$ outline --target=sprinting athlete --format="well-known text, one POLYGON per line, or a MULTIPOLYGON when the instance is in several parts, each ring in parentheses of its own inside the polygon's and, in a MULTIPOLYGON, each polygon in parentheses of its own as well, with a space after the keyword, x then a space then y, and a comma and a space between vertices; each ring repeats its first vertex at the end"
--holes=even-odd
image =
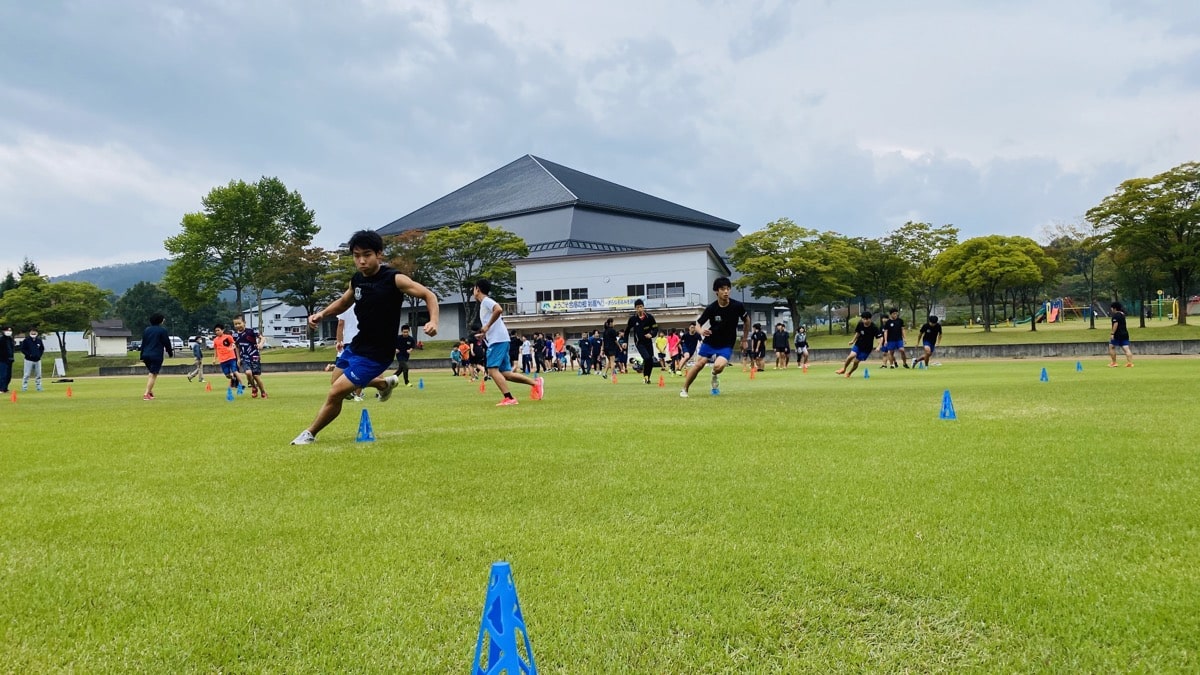
POLYGON ((919 338, 922 344, 923 350, 923 355, 917 359, 914 363, 923 361, 926 368, 930 367, 930 359, 936 349, 940 344, 942 333, 942 327, 939 323, 939 318, 935 315, 929 315, 927 322, 920 327, 919 332, 919 338))
POLYGON ((717 299, 708 305, 696 321, 701 328, 700 333, 703 339, 698 348, 695 364, 688 371, 679 397, 689 398, 688 390, 697 376, 711 360, 713 364, 711 387, 714 394, 719 392, 719 376, 731 359, 733 347, 737 340, 737 325, 740 320, 743 324, 742 346, 748 349, 751 327, 751 319, 742 303, 730 298, 731 282, 728 277, 719 277, 714 281, 713 288, 717 299))

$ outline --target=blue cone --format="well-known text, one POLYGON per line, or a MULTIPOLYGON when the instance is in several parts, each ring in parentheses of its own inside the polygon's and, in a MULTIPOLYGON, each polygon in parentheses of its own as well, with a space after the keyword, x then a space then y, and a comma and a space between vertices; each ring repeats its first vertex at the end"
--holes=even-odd
POLYGON ((864 373, 863 375, 864 379, 870 379, 869 368, 864 368, 864 373))
POLYGON ((237 393, 239 396, 244 394, 244 386, 240 381, 237 387, 237 393))
POLYGON ((231 388, 227 388, 227 392, 226 399, 228 401, 232 401, 234 400, 234 396, 233 389, 231 388))
POLYGON ((1083 370, 1082 362, 1081 361, 1077 361, 1076 368, 1076 372, 1082 372, 1083 370))
POLYGON ((955 411, 949 390, 945 390, 939 418, 945 420, 957 420, 955 411))
POLYGON ((424 388, 423 378, 419 378, 418 387, 416 387, 420 390, 423 390, 424 388))
POLYGON ((472 675, 496 675, 500 673, 536 675, 537 671, 530 641, 519 603, 509 563, 501 561, 492 564, 472 669, 472 675))
POLYGON ((367 409, 363 407, 357 435, 356 442, 372 442, 376 440, 369 417, 367 409))
POLYGON ((1048 375, 1047 371, 1044 367, 1041 369, 1040 380, 1042 382, 1048 382, 1048 375))

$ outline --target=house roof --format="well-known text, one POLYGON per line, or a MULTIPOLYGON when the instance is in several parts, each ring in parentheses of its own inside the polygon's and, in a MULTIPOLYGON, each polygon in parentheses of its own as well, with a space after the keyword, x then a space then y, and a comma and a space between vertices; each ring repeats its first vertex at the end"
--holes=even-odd
POLYGON ((131 331, 124 327, 121 319, 112 319, 90 322, 90 332, 96 337, 120 337, 127 338, 132 336, 131 331))
MULTIPOLYGON (((264 299, 261 304, 261 311, 265 312, 284 304, 283 300, 271 298, 273 299, 264 299)), ((260 311, 257 305, 243 310, 242 315, 256 314, 260 311)))
POLYGON ((723 272, 727 275, 733 274, 731 268, 711 244, 693 244, 676 246, 615 251, 599 251, 570 255, 560 255, 528 258, 514 261, 515 266, 522 267, 543 263, 567 260, 574 262, 580 262, 590 259, 601 259, 613 257, 626 258, 644 255, 653 255, 692 251, 707 251, 710 257, 720 265, 723 272))
POLYGON ((502 218, 560 208, 579 207, 664 220, 735 232, 738 224, 530 155, 526 155, 379 229, 381 235, 390 235, 412 230, 425 230, 458 225, 470 221, 486 222, 502 218))

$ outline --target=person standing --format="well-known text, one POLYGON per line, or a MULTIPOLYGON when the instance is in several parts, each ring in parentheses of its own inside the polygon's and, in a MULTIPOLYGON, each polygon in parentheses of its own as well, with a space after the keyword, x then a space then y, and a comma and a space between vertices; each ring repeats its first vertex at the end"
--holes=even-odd
POLYGON ((772 336, 773 348, 776 358, 775 370, 781 369, 786 370, 789 364, 790 349, 789 336, 784 323, 781 322, 776 324, 776 328, 772 336))
POLYGON ((233 320, 234 338, 239 350, 239 354, 242 370, 251 389, 251 398, 258 398, 261 392, 261 398, 268 398, 261 377, 261 348, 265 338, 252 328, 246 326, 243 318, 239 317, 233 320))
POLYGON ((410 327, 404 324, 401 328, 401 333, 396 338, 395 346, 397 366, 395 373, 397 375, 401 375, 405 386, 410 387, 412 386, 409 380, 409 361, 411 353, 416 346, 416 340, 412 337, 410 327))
POLYGON ((800 325, 797 329, 794 340, 798 366, 806 373, 809 360, 809 347, 806 328, 804 325, 800 325))
POLYGON ((6 326, 0 334, 0 393, 9 393, 9 387, 11 383, 13 364, 15 360, 16 345, 13 335, 13 330, 11 326, 6 326))
POLYGON ((708 305, 696 321, 701 327, 700 334, 703 340, 698 347, 696 362, 688 370, 680 397, 689 398, 688 390, 697 376, 709 362, 713 363, 711 386, 713 393, 719 393, 719 376, 732 358, 733 348, 737 340, 737 325, 740 320, 743 324, 742 346, 748 349, 751 328, 750 317, 742 303, 730 297, 731 281, 726 277, 719 277, 714 281, 713 288, 717 299, 708 305))
POLYGON ((400 380, 396 375, 380 377, 390 367, 395 351, 395 337, 399 332, 405 294, 424 300, 430 318, 423 328, 428 337, 436 336, 440 311, 437 297, 430 289, 383 263, 383 240, 377 231, 361 230, 352 234, 347 246, 353 257, 356 269, 345 292, 323 309, 309 316, 309 325, 316 330, 326 317, 338 315, 353 305, 359 331, 337 360, 329 391, 313 422, 292 441, 292 445, 312 444, 322 430, 339 416, 345 397, 358 388, 370 386, 378 389, 379 402, 387 402, 400 380))
POLYGON ((542 400, 545 380, 541 377, 533 378, 512 371, 509 349, 509 333, 502 318, 503 310, 489 295, 492 287, 490 280, 482 278, 476 281, 472 290, 473 297, 479 304, 480 319, 482 323, 479 333, 486 339, 487 345, 486 367, 491 378, 503 396, 502 400, 495 405, 499 407, 517 405, 518 401, 514 398, 508 386, 509 380, 531 386, 530 400, 542 400))
POLYGON ((876 341, 883 336, 882 330, 872 322, 872 313, 864 311, 860 316, 860 320, 855 328, 854 336, 850 342, 851 352, 847 357, 843 367, 835 373, 849 378, 857 368, 859 363, 867 360, 875 349, 876 341))
POLYGON ((923 354, 920 358, 916 359, 914 363, 923 361, 926 368, 930 367, 930 360, 932 355, 940 344, 942 333, 942 327, 939 323, 939 318, 935 315, 929 315, 926 323, 922 325, 919 331, 919 340, 921 341, 923 349, 923 354))
POLYGON ((190 383, 198 375, 200 384, 206 382, 203 375, 203 353, 201 343, 202 337, 198 336, 191 342, 190 348, 194 359, 194 366, 187 376, 190 383))
POLYGON ((654 351, 653 340, 658 331, 655 318, 645 310, 644 301, 640 297, 634 302, 635 311, 628 319, 626 329, 626 339, 635 346, 642 360, 642 373, 645 384, 650 384, 656 355, 654 351))
POLYGON ((1117 347, 1121 348, 1126 358, 1125 368, 1133 368, 1133 358, 1130 337, 1126 323, 1126 315, 1122 303, 1113 301, 1110 306, 1111 312, 1111 328, 1109 346, 1110 360, 1109 367, 1118 367, 1117 360, 1117 347))
POLYGON ((31 327, 19 346, 24 357, 22 388, 22 392, 27 391, 30 376, 34 374, 36 391, 43 391, 42 380, 42 367, 41 360, 45 351, 44 341, 35 327, 31 327))
POLYGON ((161 326, 165 317, 159 313, 155 313, 150 316, 150 325, 144 329, 142 338, 140 355, 141 359, 148 369, 148 377, 144 393, 143 400, 150 401, 155 399, 153 389, 164 361, 164 352, 173 357, 174 353, 167 330, 161 326))

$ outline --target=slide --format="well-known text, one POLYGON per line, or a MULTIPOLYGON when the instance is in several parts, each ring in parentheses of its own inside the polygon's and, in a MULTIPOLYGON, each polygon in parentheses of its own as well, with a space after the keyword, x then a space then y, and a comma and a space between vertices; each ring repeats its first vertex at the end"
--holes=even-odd
POLYGON ((1040 324, 1042 322, 1045 314, 1045 306, 1041 305, 1036 313, 1033 317, 1029 317, 1019 320, 1014 321, 1014 325, 1024 325, 1030 323, 1031 319, 1037 319, 1040 324))
POLYGON ((1052 323, 1058 320, 1060 309, 1056 306, 1052 306, 1049 316, 1048 320, 1052 323))

